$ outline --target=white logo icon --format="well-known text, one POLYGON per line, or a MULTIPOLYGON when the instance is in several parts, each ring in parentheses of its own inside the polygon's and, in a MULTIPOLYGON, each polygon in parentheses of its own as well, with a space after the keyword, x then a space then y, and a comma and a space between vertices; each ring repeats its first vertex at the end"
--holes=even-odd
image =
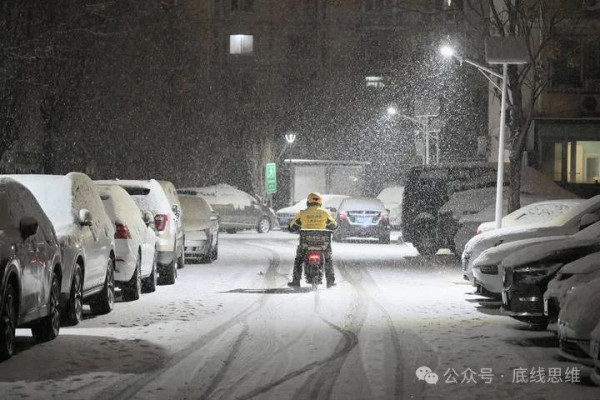
POLYGON ((438 383, 439 378, 437 374, 433 372, 431 372, 426 375, 425 374, 425 379, 424 379, 426 383, 434 385, 438 383))
POLYGON ((436 385, 439 379, 439 378, 437 374, 433 372, 430 368, 426 366, 422 366, 416 370, 416 375, 418 379, 424 381, 429 384, 436 385))
POLYGON ((425 376, 428 374, 432 372, 432 370, 428 367, 426 366, 422 366, 416 370, 416 375, 419 380, 425 380, 425 376))

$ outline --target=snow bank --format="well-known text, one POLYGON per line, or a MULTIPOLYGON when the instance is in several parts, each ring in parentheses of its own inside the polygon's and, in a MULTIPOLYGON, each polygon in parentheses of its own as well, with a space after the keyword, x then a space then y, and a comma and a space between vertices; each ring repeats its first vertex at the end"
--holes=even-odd
POLYGON ((231 205, 236 209, 243 209, 250 206, 254 203, 258 203, 256 199, 250 195, 232 186, 225 184, 212 185, 214 186, 188 188, 180 189, 183 191, 194 191, 203 197, 212 205, 231 205))

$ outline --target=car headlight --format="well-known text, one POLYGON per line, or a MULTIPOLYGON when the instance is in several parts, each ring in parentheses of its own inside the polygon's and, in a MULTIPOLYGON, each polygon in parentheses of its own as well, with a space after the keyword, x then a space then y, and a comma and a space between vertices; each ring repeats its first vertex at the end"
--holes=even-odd
POLYGON ((486 265, 478 267, 482 274, 493 275, 498 275, 498 266, 496 265, 486 265))
POLYGON ((547 276, 551 275, 555 272, 562 267, 563 263, 539 263, 537 264, 532 264, 515 267, 514 268, 515 273, 522 274, 532 278, 538 278, 547 276))

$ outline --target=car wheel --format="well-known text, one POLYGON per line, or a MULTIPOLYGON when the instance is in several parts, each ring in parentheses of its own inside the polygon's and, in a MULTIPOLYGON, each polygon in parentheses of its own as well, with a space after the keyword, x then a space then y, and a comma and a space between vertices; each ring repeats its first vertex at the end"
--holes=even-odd
POLYGON ((225 231, 230 234, 234 234, 238 231, 235 229, 226 229, 225 231))
POLYGON ((125 301, 131 301, 138 300, 141 296, 142 287, 141 272, 141 256, 139 253, 134 273, 130 281, 124 286, 123 291, 123 297, 125 301))
POLYGON ((106 276, 103 288, 99 295, 90 304, 91 311, 95 314, 106 314, 112 311, 114 305, 115 295, 114 270, 112 258, 109 258, 109 263, 108 261, 106 276))
POLYGON ((142 283, 142 289, 144 293, 148 293, 153 292, 156 290, 157 280, 157 268, 156 253, 156 249, 154 253, 154 258, 152 266, 152 270, 150 276, 144 279, 142 283))
POLYGON ((260 233, 268 233, 271 227, 269 219, 266 217, 262 217, 259 221, 257 227, 257 232, 260 233))
POLYGON ((211 250, 210 257, 213 260, 211 261, 216 261, 218 258, 218 235, 217 237, 217 241, 214 248, 211 250))
POLYGON ((177 264, 177 268, 182 269, 180 268, 184 268, 185 264, 185 259, 184 254, 182 254, 178 257, 177 264))
POLYGON ((81 266, 78 262, 75 266, 73 273, 73 277, 68 302, 63 312, 63 325, 70 326, 76 325, 82 320, 83 306, 83 271, 81 266))
POLYGON ((17 315, 18 311, 16 297, 17 299, 17 292, 16 288, 12 282, 8 282, 4 295, 3 302, 3 307, 0 313, 0 360, 5 360, 12 357, 14 349, 16 327, 17 321, 17 315))
POLYGON ((419 241, 415 241, 414 245, 421 255, 435 255, 438 249, 434 239, 430 237, 422 237, 419 241))
POLYGON ((34 324, 31 329, 34 339, 38 342, 46 342, 54 339, 58 336, 60 328, 59 295, 60 297, 60 283, 57 275, 53 273, 50 293, 47 307, 48 311, 48 315, 34 324))
POLYGON ((389 244, 390 242, 390 234, 388 233, 381 236, 379 236, 379 243, 382 244, 389 244))
POLYGON ((164 267, 164 273, 160 273, 158 280, 158 284, 163 285, 171 285, 175 283, 175 281, 177 273, 177 261, 175 260, 171 262, 171 263, 164 267))

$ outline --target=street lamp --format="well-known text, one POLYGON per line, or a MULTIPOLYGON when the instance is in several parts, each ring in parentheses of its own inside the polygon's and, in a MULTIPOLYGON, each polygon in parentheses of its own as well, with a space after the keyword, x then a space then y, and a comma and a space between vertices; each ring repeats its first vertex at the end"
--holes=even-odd
POLYGON ((287 144, 291 145, 295 142, 296 136, 296 134, 294 133, 288 133, 284 135, 285 139, 287 143, 287 144))
POLYGON ((430 158, 430 133, 436 133, 436 162, 439 163, 439 131, 431 131, 430 126, 429 119, 437 117, 438 115, 431 114, 421 115, 415 116, 418 118, 411 117, 403 114, 399 114, 397 110, 394 106, 387 107, 387 115, 392 116, 397 115, 402 118, 408 120, 421 127, 423 130, 425 138, 425 151, 424 164, 428 165, 430 158))
POLYGON ((502 74, 468 59, 458 57, 452 47, 448 45, 441 46, 440 52, 444 57, 448 58, 452 57, 459 61, 461 65, 464 62, 476 67, 488 80, 494 87, 501 91, 501 108, 500 125, 498 141, 498 158, 495 215, 495 228, 498 229, 502 226, 503 202, 504 158, 506 114, 507 82, 507 68, 508 64, 523 64, 528 62, 528 53, 524 43, 517 38, 496 37, 486 39, 486 58, 488 63, 497 64, 502 64, 502 74), (500 85, 492 78, 493 77, 500 81, 500 85))

